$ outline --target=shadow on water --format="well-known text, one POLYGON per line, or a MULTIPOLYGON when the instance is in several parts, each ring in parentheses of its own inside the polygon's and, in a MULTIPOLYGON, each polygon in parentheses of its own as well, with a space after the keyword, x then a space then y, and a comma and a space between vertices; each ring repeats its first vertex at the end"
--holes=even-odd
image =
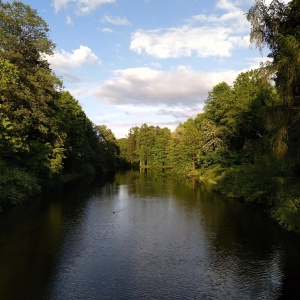
POLYGON ((96 191, 107 183, 113 181, 113 175, 109 174, 106 176, 88 177, 61 185, 53 186, 43 193, 40 197, 33 199, 29 202, 19 206, 13 207, 6 211, 0 213, 0 299, 44 299, 44 294, 54 270, 60 251, 60 247, 64 236, 64 225, 68 218, 78 219, 80 210, 84 203, 90 196, 92 191, 96 191))

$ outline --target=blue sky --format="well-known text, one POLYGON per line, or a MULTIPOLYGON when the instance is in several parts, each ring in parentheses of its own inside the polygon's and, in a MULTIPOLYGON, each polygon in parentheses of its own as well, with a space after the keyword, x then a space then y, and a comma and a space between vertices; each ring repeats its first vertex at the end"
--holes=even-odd
POLYGON ((105 125, 112 130, 117 138, 125 137, 131 127, 140 126, 144 123, 174 130, 178 124, 200 113, 208 92, 219 82, 225 81, 231 84, 239 73, 259 66, 259 62, 266 59, 267 51, 262 56, 257 48, 250 47, 249 40, 250 26, 245 17, 245 13, 254 4, 255 0, 45 0, 41 1, 31 0, 21 1, 37 10, 39 15, 47 22, 51 31, 49 37, 57 46, 54 55, 48 59, 54 72, 63 78, 64 86, 78 101, 89 118, 97 125, 105 125))

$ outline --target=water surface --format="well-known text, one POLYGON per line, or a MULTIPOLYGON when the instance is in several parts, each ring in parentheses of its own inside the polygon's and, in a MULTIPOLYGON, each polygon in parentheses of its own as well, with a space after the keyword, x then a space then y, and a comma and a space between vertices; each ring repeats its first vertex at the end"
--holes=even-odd
POLYGON ((300 238, 285 232, 275 224, 262 212, 237 202, 225 199, 192 182, 178 178, 172 179, 162 172, 151 172, 147 174, 132 171, 112 175, 105 178, 88 178, 69 184, 62 189, 49 192, 43 198, 13 209, 0 215, 0 299, 49 299, 53 300, 66 299, 300 299, 300 238))

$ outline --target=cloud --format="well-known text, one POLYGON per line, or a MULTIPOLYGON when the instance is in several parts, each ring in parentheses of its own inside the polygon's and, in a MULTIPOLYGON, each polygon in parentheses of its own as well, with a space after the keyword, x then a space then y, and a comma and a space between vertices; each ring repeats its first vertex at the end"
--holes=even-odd
MULTIPOLYGON (((265 4, 268 5, 274 0, 265 0, 265 4)), ((283 0, 279 1, 282 2, 286 4, 292 1, 290 0, 283 0)))
POLYGON ((233 1, 225 0, 218 0, 216 4, 216 7, 223 10, 230 11, 234 11, 239 9, 231 2, 233 1))
POLYGON ((229 1, 225 0, 219 0, 216 4, 216 9, 221 10, 226 12, 220 15, 215 14, 211 15, 205 15, 203 14, 195 15, 185 21, 189 24, 194 25, 198 23, 208 23, 211 27, 218 26, 222 26, 228 28, 233 32, 249 32, 250 28, 250 25, 245 16, 245 12, 241 9, 229 1))
POLYGON ((67 14, 66 20, 66 24, 69 25, 73 25, 73 23, 72 18, 68 15, 67 14))
POLYGON ((191 108, 185 107, 184 109, 181 107, 168 108, 162 105, 156 106, 150 106, 144 107, 132 105, 128 104, 129 105, 120 105, 114 106, 114 110, 113 113, 109 113, 93 114, 93 122, 96 124, 105 124, 112 129, 117 138, 125 137, 128 133, 130 128, 137 126, 139 127, 145 123, 150 126, 158 126, 162 128, 165 127, 169 128, 170 130, 174 130, 180 122, 185 122, 189 118, 195 118, 197 114, 201 112, 201 107, 195 107, 191 108), (144 114, 146 110, 147 114, 144 114))
POLYGON ((110 33, 114 31, 110 28, 104 28, 100 29, 100 30, 105 33, 110 33))
POLYGON ((195 71, 190 68, 182 66, 173 71, 165 72, 147 68, 131 68, 123 70, 119 70, 115 71, 115 77, 108 80, 101 86, 93 90, 92 93, 96 98, 103 100, 112 105, 130 104, 139 105, 149 105, 186 106, 197 105, 206 98, 208 92, 212 87, 220 82, 225 81, 231 84, 234 80, 238 73, 234 71, 225 71, 204 73, 195 71))
MULTIPOLYGON (((165 116, 169 115, 180 121, 189 119, 190 118, 194 118, 197 113, 199 113, 199 107, 195 107, 189 108, 188 107, 183 110, 181 109, 183 108, 165 109, 160 109, 157 111, 157 115, 160 115, 165 116)), ((176 121, 176 122, 178 126, 178 121, 176 121)))
POLYGON ((46 56, 46 57, 52 68, 53 69, 60 72, 64 73, 72 69, 80 68, 82 66, 86 64, 91 64, 100 63, 99 59, 93 52, 89 47, 81 45, 78 49, 73 50, 71 53, 64 50, 61 50, 61 52, 55 51, 53 56, 46 56))
POLYGON ((115 17, 107 15, 104 15, 101 20, 102 23, 110 23, 114 25, 122 26, 126 26, 131 24, 130 23, 127 19, 128 18, 122 17, 124 18, 116 16, 117 17, 115 17))
POLYGON ((138 30, 132 34, 130 49, 131 50, 139 54, 143 53, 163 59, 168 58, 189 57, 195 54, 197 57, 229 57, 234 47, 248 47, 249 43, 244 36, 230 36, 231 32, 231 29, 223 27, 202 27, 194 28, 186 25, 182 27, 162 29, 143 31, 145 30, 138 30))
POLYGON ((74 4, 76 13, 79 15, 83 15, 88 14, 92 12, 102 5, 105 4, 110 4, 115 3, 115 0, 53 0, 53 5, 56 12, 57 12, 62 9, 66 9, 67 8, 69 4, 74 4))
POLYGON ((246 19, 243 11, 228 0, 218 0, 216 7, 219 10, 225 10, 226 13, 219 15, 208 15, 200 14, 185 20, 186 24, 176 27, 154 29, 152 30, 143 30, 139 29, 132 33, 131 38, 130 50, 140 54, 145 53, 152 56, 163 59, 170 58, 189 57, 193 55, 206 58, 209 57, 230 57, 233 49, 249 47, 249 35, 250 26, 246 19))

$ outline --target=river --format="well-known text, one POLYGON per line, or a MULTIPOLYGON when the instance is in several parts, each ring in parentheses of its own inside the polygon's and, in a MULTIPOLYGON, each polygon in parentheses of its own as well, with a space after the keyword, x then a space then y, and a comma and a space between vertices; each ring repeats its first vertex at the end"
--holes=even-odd
POLYGON ((222 197, 189 180, 171 177, 161 171, 142 172, 131 171, 112 174, 102 177, 90 177, 70 183, 60 188, 50 190, 41 197, 25 204, 0 213, 0 300, 21 300, 121 299, 300 299, 300 238, 283 230, 258 209, 222 197))

